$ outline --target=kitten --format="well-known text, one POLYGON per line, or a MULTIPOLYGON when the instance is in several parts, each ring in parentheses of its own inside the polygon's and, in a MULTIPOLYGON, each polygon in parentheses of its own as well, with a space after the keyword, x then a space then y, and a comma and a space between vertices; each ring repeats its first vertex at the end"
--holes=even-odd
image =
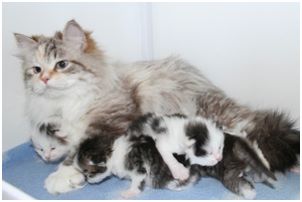
POLYGON ((225 133, 225 138, 223 154, 223 159, 214 166, 205 166, 193 165, 195 170, 199 170, 201 177, 208 176, 214 177, 221 181, 225 187, 236 194, 240 195, 247 199, 252 199, 257 195, 252 182, 261 182, 266 184, 272 187, 271 183, 276 179, 273 173, 267 168, 265 166, 257 155, 253 148, 248 145, 244 139, 234 136, 225 133), (255 180, 260 179, 262 180, 255 180))
POLYGON ((32 143, 38 155, 46 162, 51 162, 60 160, 68 154, 70 148, 69 147, 67 139, 66 141, 66 136, 61 134, 59 130, 59 126, 54 124, 44 124, 44 123, 39 126, 39 131, 35 132, 31 136, 32 143))
POLYGON ((189 170, 182 165, 174 158, 173 153, 184 154, 189 158, 192 164, 197 164, 205 166, 212 166, 219 162, 222 158, 224 135, 222 131, 211 121, 200 117, 189 118, 184 115, 178 114, 159 116, 149 113, 140 117, 131 124, 128 131, 129 135, 135 136, 139 136, 142 134, 152 137, 156 144, 156 146, 175 179, 183 180, 189 177, 189 170))
POLYGON ((100 136, 96 136, 85 140, 81 145, 75 161, 75 166, 84 173, 88 182, 92 184, 100 182, 112 175, 116 175, 120 178, 126 178, 131 180, 130 188, 120 194, 125 198, 130 198, 135 196, 141 192, 144 189, 145 185, 155 188, 165 188, 173 190, 181 190, 196 182, 199 178, 199 172, 190 173, 190 177, 183 181, 178 180, 173 177, 168 167, 165 163, 157 149, 154 140, 149 136, 141 134, 140 136, 132 136, 128 134, 120 137, 114 141, 112 138, 104 138, 100 136))

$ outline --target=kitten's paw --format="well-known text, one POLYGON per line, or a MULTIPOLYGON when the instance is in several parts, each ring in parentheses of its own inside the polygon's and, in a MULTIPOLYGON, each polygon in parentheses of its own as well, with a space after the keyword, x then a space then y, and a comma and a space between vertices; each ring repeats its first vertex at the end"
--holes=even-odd
POLYGON ((295 166, 291 168, 290 171, 296 173, 300 174, 300 166, 295 166))
POLYGON ((125 199, 133 198, 133 197, 137 196, 140 192, 140 190, 136 189, 135 190, 131 189, 124 191, 121 193, 121 196, 125 199))
POLYGON ((176 167, 176 166, 172 169, 174 170, 171 170, 172 175, 174 179, 177 179, 182 181, 188 179, 189 177, 190 172, 189 169, 188 169, 181 164, 180 165, 176 167))
POLYGON ((174 191, 182 191, 183 190, 183 186, 181 186, 179 185, 179 181, 178 180, 174 180, 170 182, 166 185, 166 188, 174 191))
POLYGON ((252 187, 251 186, 251 185, 247 183, 248 184, 244 184, 239 188, 240 190, 240 194, 246 199, 254 199, 256 196, 256 192, 254 188, 252 187))
POLYGON ((50 194, 59 194, 69 192, 73 190, 81 188, 86 184, 84 175, 76 170, 72 166, 68 166, 60 165, 59 169, 55 172, 49 175, 45 181, 45 185, 44 186, 50 194))

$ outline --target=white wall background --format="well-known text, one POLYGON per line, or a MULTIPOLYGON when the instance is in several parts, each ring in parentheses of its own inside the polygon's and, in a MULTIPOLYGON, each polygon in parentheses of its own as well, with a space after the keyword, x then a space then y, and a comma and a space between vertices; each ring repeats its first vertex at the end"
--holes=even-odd
POLYGON ((276 107, 290 112, 293 118, 299 118, 299 3, 151 3, 11 3, 3 3, 3 30, 2 34, 3 58, 2 68, 3 78, 3 131, 3 151, 13 147, 27 140, 28 136, 28 127, 23 113, 24 95, 20 63, 17 58, 13 57, 16 47, 12 32, 16 32, 29 35, 36 34, 52 35, 56 30, 61 30, 67 21, 74 18, 86 29, 93 31, 93 35, 109 56, 124 61, 132 61, 144 59, 158 59, 173 54, 178 54, 199 68, 215 83, 230 95, 238 100, 255 108, 276 107))

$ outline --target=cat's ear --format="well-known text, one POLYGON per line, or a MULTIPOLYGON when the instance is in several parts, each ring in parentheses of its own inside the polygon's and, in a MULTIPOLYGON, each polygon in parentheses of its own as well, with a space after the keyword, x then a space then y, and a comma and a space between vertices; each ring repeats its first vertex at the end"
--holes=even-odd
POLYGON ((68 135, 65 133, 63 133, 59 131, 57 131, 56 133, 55 131, 55 136, 59 138, 63 138, 63 139, 67 138, 68 135))
POLYGON ((26 36, 22 34, 14 33, 17 44, 20 49, 31 49, 35 48, 38 44, 39 43, 32 38, 27 36, 26 36))
POLYGON ((81 50, 83 51, 86 47, 87 41, 84 30, 80 27, 80 25, 74 20, 70 20, 72 21, 68 21, 64 29, 63 34, 63 39, 64 43, 66 43, 71 47, 76 50, 81 50))

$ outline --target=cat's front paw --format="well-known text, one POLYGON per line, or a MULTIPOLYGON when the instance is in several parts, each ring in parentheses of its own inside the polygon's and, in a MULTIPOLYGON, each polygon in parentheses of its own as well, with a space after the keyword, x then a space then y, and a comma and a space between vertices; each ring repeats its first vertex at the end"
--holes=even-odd
POLYGON ((124 199, 128 199, 132 198, 136 196, 140 193, 140 190, 136 189, 135 190, 131 189, 124 191, 121 193, 121 195, 124 199))
POLYGON ((60 165, 59 169, 55 172, 49 175, 45 181, 45 185, 44 186, 50 194, 59 194, 68 192, 81 188, 86 184, 84 175, 76 170, 73 166, 68 166, 60 165))
POLYGON ((177 179, 182 181, 188 179, 189 177, 190 172, 189 169, 188 169, 181 164, 179 164, 179 166, 174 167, 173 170, 171 170, 172 175, 174 179, 177 179))

